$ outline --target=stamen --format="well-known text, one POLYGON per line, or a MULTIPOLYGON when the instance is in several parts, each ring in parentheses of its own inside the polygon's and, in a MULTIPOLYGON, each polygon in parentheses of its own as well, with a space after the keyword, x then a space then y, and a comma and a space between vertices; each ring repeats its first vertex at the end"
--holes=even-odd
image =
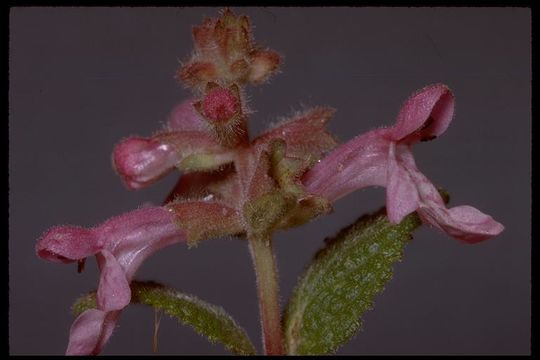
POLYGON ((84 259, 78 260, 77 263, 77 272, 80 273, 83 271, 84 271, 85 264, 86 258, 84 259))
POLYGON ((154 353, 157 353, 158 349, 158 334, 162 313, 160 310, 155 309, 154 318, 154 327, 153 342, 153 346, 152 348, 154 353), (159 314, 159 319, 158 316, 158 312, 159 314))

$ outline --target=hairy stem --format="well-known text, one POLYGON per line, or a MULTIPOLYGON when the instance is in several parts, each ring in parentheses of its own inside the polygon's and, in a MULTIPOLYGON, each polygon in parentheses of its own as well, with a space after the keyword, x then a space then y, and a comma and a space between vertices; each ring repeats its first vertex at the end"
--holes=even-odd
POLYGON ((284 355, 283 347, 281 325, 281 315, 279 300, 279 290, 277 270, 276 264, 272 249, 271 238, 254 237, 249 239, 249 247, 255 270, 257 282, 257 288, 263 340, 264 351, 266 355, 284 355))

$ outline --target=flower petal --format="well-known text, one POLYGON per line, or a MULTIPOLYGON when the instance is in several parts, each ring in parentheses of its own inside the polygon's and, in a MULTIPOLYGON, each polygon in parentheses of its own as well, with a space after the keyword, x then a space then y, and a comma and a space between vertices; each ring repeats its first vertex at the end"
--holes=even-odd
POLYGON ((102 248, 102 242, 93 229, 89 229, 73 226, 57 226, 50 229, 41 236, 36 246, 36 252, 38 256, 44 259, 55 262, 68 263, 84 259, 99 252, 102 248))
POLYGON ((66 351, 66 355, 96 355, 100 353, 102 348, 111 336, 121 311, 117 311, 107 312, 95 309, 88 309, 78 316, 72 325, 70 331, 70 337, 68 347, 66 351))
POLYGON ((504 228, 501 224, 497 222, 491 217, 470 206, 460 206, 449 209, 447 209, 442 198, 432 182, 428 179, 417 169, 411 152, 407 150, 406 146, 401 145, 397 152, 397 157, 400 161, 401 165, 409 174, 416 187, 419 197, 420 205, 417 211, 423 221, 432 225, 451 236, 457 239, 470 243, 476 243, 490 238, 501 233, 504 228))
POLYGON ((108 250, 103 250, 97 257, 101 273, 97 294, 97 305, 98 309, 105 311, 120 310, 129 304, 131 296, 131 291, 125 272, 114 256, 108 250))
POLYGON ((389 138, 394 141, 401 141, 409 143, 425 140, 429 140, 442 134, 447 128, 451 122, 454 110, 454 96, 448 87, 443 84, 435 84, 424 88, 412 95, 403 105, 398 115, 396 124, 392 127, 387 129, 389 138))
POLYGON ((101 336, 104 322, 107 313, 103 311, 95 309, 89 309, 80 314, 73 323, 70 330, 70 338, 67 350, 66 351, 66 355, 92 355, 96 354, 96 348, 99 344, 99 340, 101 336))
POLYGON ((448 209, 444 208, 422 207, 419 209, 419 213, 424 222, 430 223, 453 237, 468 243, 475 243, 486 240, 501 233, 504 230, 504 226, 496 221, 490 216, 485 214, 473 207, 465 205, 466 206, 459 206, 448 209))
MULTIPOLYGON (((396 157, 396 143, 391 143, 389 147, 386 199, 386 204, 387 214, 390 222, 396 224, 400 222, 403 218, 417 209, 419 205, 419 197, 416 185, 406 169, 401 166, 396 157)), ((405 148, 400 150, 410 152, 409 148, 405 148)))
POLYGON ((384 130, 376 130, 356 137, 333 151, 305 173, 302 180, 307 192, 323 197, 332 202, 356 190, 369 186, 385 186, 386 182, 388 147, 390 142, 383 137, 384 130))

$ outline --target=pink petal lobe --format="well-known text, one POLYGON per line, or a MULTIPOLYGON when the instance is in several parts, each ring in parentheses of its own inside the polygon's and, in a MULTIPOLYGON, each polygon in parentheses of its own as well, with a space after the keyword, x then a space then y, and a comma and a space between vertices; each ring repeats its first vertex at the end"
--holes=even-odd
POLYGON ((95 309, 89 309, 80 314, 73 323, 70 330, 70 337, 68 347, 66 351, 66 355, 93 355, 97 354, 96 349, 98 346, 102 333, 103 326, 107 313, 103 311, 95 309))
POLYGON ((103 250, 98 256, 98 262, 101 273, 97 294, 97 305, 98 309, 105 311, 120 310, 129 304, 131 296, 131 290, 124 271, 114 256, 108 250, 103 250))
POLYGON ((356 137, 333 151, 304 174, 302 180, 307 192, 324 197, 332 202, 356 190, 369 186, 386 186, 386 181, 388 149, 390 142, 383 137, 383 130, 376 130, 356 137))
MULTIPOLYGON (((417 209, 419 205, 419 197, 416 185, 406 169, 401 166, 396 157, 396 144, 392 142, 389 148, 388 167, 387 179, 386 200, 386 204, 387 214, 390 222, 395 224, 400 223, 403 218, 417 209)), ((405 148, 400 151, 405 151, 410 152, 409 148, 405 148)))
POLYGON ((95 349, 95 355, 101 353, 103 347, 109 340, 115 328, 120 316, 122 312, 121 310, 116 310, 118 311, 113 311, 107 312, 104 323, 102 329, 101 336, 97 345, 95 349))
POLYGON ((41 236, 36 246, 37 255, 43 259, 55 262, 67 263, 84 259, 99 252, 102 247, 102 243, 94 230, 73 226, 58 226, 50 229, 41 236))
POLYGON ((473 207, 465 205, 454 207, 450 209, 442 208, 421 208, 418 212, 424 221, 433 225, 455 238, 471 244, 483 241, 499 234, 504 230, 504 226, 496 221, 490 216, 485 214, 473 207))
POLYGON ((387 129, 389 138, 395 141, 405 141, 409 143, 425 140, 429 140, 442 134, 447 128, 452 120, 454 109, 454 96, 447 86, 443 84, 437 84, 428 86, 413 94, 403 105, 398 115, 396 124, 392 127, 387 129))
POLYGON ((66 351, 66 355, 98 355, 111 336, 122 311, 115 311, 107 312, 95 309, 89 309, 80 314, 73 323, 70 330, 70 335, 68 347, 66 351))
POLYGON ((188 99, 176 106, 171 113, 166 127, 171 131, 187 131, 206 132, 210 133, 210 130, 207 124, 201 116, 195 109, 193 106, 195 99, 188 99))
POLYGON ((418 209, 418 213, 423 222, 431 224, 454 238, 470 243, 474 243, 486 240, 500 233, 504 228, 501 224, 497 222, 491 217, 470 206, 460 206, 449 209, 447 209, 442 198, 432 182, 428 179, 417 169, 411 152, 400 150, 398 156, 402 166, 407 171, 414 182, 420 199, 420 206, 418 209))

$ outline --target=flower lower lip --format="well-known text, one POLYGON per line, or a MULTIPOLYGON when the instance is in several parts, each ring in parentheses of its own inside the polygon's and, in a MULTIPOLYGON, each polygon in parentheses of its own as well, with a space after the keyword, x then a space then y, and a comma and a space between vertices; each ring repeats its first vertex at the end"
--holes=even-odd
POLYGON ((68 263, 73 262, 75 261, 52 251, 45 249, 43 249, 38 251, 38 256, 44 259, 55 262, 64 263, 68 263))

